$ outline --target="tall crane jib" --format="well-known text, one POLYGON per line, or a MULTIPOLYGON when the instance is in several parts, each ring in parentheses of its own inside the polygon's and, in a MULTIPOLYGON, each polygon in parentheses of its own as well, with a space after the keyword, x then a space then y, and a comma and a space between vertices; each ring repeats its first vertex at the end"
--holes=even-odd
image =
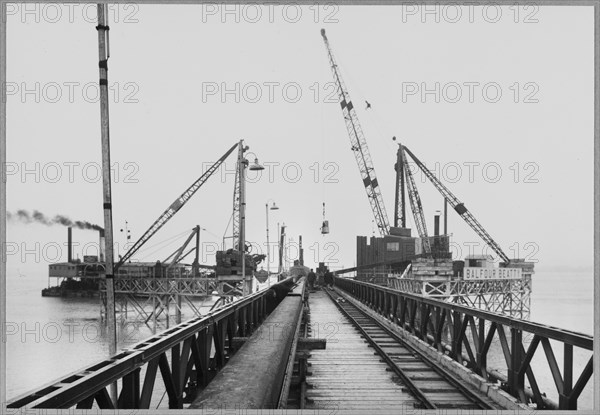
POLYGON ((471 213, 459 199, 445 186, 438 179, 407 147, 402 146, 402 149, 409 154, 412 159, 431 182, 447 201, 463 219, 484 241, 489 246, 490 246, 499 257, 508 264, 510 260, 500 247, 471 213))
POLYGON ((380 234, 384 236, 389 234, 390 228, 387 214, 370 153, 367 145, 366 140, 348 92, 342 78, 324 29, 321 29, 321 34, 324 40, 328 55, 329 61, 335 82, 336 82, 339 99, 351 144, 351 150, 353 151, 360 173, 380 234))
POLYGON ((115 266, 115 271, 129 259, 166 223, 179 211, 196 192, 218 169, 223 162, 234 150, 239 145, 236 143, 218 160, 214 163, 168 207, 139 239, 123 256, 115 266))

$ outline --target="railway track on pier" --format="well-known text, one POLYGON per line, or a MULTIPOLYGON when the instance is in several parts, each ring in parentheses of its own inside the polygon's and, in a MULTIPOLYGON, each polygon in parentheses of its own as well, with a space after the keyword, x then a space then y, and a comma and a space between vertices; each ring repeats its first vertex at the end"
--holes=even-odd
POLYGON ((416 400, 415 407, 430 409, 500 409, 492 400, 480 394, 474 392, 462 384, 446 371, 438 367, 425 356, 404 342, 395 334, 359 308, 333 291, 325 290, 328 295, 349 322, 360 332, 362 336, 395 374, 402 385, 416 400))

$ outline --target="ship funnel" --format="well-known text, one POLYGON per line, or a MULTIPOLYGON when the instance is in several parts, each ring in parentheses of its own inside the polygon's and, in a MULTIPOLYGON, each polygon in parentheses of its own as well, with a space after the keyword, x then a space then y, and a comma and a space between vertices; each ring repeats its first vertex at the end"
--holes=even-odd
POLYGON ((438 211, 436 211, 434 218, 434 236, 436 237, 440 236, 440 212, 438 211))
POLYGON ((105 260, 105 234, 103 229, 102 229, 100 230, 99 231, 99 262, 104 262, 105 260))
POLYGON ((68 230, 67 241, 67 262, 72 262, 72 227, 68 227, 67 230, 68 230))

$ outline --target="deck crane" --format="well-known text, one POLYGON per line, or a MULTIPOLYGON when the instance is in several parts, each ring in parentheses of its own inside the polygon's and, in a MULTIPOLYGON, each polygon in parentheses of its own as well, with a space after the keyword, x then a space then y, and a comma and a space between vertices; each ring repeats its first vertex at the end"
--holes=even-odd
MULTIPOLYGON (((506 264, 510 263, 510 259, 508 257, 499 246, 465 206, 449 189, 445 187, 431 171, 427 169, 423 163, 406 147, 402 146, 403 153, 408 153, 413 160, 434 186, 442 195, 445 199, 465 221, 483 240, 488 246, 493 249, 496 254, 504 260, 506 264)), ((407 160, 405 156, 403 160, 407 160)))
MULTIPOLYGON (((431 246, 427 231, 426 222, 420 197, 411 171, 406 160, 406 156, 403 151, 403 146, 399 144, 399 153, 400 165, 402 166, 405 180, 414 220, 422 245, 424 253, 427 255, 431 255, 431 246)), ((399 189, 397 187, 396 192, 396 198, 398 199, 398 193, 399 189)), ((399 185, 403 186, 402 181, 399 185)), ((403 191, 403 187, 399 190, 403 191)))
MULTIPOLYGON (((406 228, 405 196, 405 184, 404 167, 402 147, 398 142, 397 159, 394 168, 396 172, 396 181, 395 204, 394 223, 394 227, 399 227, 406 228)), ((395 135, 392 140, 396 141, 395 135)))
POLYGON ((390 230, 388 218, 370 154, 366 140, 347 89, 342 79, 338 66, 334 57, 327 37, 325 33, 325 29, 321 29, 321 34, 324 40, 327 51, 332 72, 337 86, 338 94, 345 122, 351 143, 351 148, 354 153, 368 198, 375 218, 376 224, 382 236, 388 235, 390 230))
POLYGON ((150 227, 123 256, 114 268, 114 272, 129 259, 160 229, 183 207, 196 192, 214 173, 239 144, 236 143, 217 161, 177 198, 158 218, 150 227))
MULTIPOLYGON (((466 208, 420 161, 409 149, 399 143, 399 147, 397 155, 396 172, 396 190, 394 227, 406 227, 405 203, 404 196, 406 187, 416 227, 423 244, 423 250, 426 255, 431 255, 430 241, 427 232, 426 223, 420 198, 413 176, 406 161, 406 151, 445 199, 469 225, 506 263, 510 262, 508 257, 482 226, 466 208)), ((366 140, 348 92, 342 78, 324 29, 321 29, 321 34, 325 43, 333 76, 337 86, 337 90, 345 122, 355 156, 374 216, 381 235, 384 236, 389 234, 390 228, 387 215, 366 140)))

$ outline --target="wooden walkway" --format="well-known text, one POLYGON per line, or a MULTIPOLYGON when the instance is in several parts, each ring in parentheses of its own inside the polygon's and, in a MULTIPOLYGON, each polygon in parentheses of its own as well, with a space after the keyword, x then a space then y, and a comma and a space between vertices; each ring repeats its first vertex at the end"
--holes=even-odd
POLYGON ((311 337, 327 339, 326 350, 313 350, 309 359, 306 398, 306 409, 363 409, 392 410, 396 413, 402 413, 403 409, 412 410, 417 402, 403 386, 399 379, 381 359, 353 325, 345 317, 325 292, 317 291, 309 296, 311 337))

